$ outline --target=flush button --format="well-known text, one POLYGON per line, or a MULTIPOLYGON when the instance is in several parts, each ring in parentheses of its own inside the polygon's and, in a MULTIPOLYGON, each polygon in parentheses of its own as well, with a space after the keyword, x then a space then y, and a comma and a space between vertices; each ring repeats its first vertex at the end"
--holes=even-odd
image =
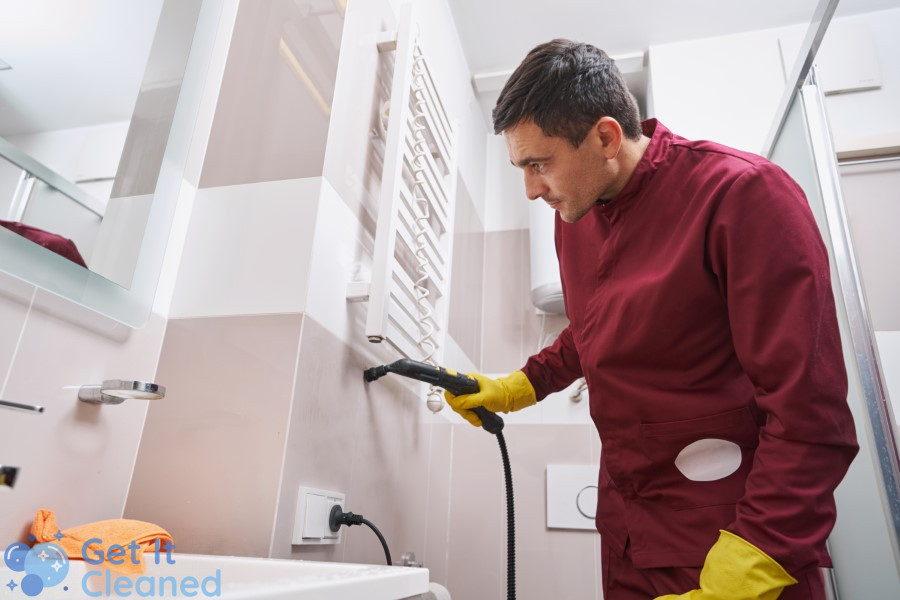
POLYGON ((595 518, 598 495, 598 489, 596 485, 586 486, 580 490, 576 498, 576 508, 581 515, 592 520, 595 518))
POLYGON ((599 465, 548 465, 546 473, 547 511, 547 528, 595 530, 594 518, 598 495, 597 484, 599 465))

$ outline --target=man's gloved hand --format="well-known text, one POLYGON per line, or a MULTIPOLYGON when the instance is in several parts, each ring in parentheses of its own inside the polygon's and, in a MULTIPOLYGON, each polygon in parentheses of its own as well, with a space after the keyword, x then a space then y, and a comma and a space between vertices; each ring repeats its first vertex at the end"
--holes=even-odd
POLYGON ((499 412, 508 413, 536 404, 536 394, 526 375, 521 371, 515 371, 509 375, 496 380, 477 373, 467 374, 478 381, 480 389, 477 393, 455 396, 449 392, 445 391, 445 397, 451 408, 476 427, 481 427, 481 419, 470 409, 482 406, 492 412, 499 412))
POLYGON ((776 600, 784 587, 798 583, 778 563, 762 551, 742 538, 724 530, 720 530, 720 537, 710 550, 700 574, 700 589, 677 595, 658 596, 655 600, 776 600))

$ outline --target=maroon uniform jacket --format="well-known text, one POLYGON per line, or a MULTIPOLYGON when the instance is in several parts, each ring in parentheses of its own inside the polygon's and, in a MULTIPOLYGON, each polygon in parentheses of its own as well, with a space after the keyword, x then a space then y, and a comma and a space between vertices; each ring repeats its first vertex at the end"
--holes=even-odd
POLYGON ((83 267, 87 268, 85 261, 79 252, 75 244, 69 239, 20 222, 16 222, 4 220, 0 220, 0 226, 4 227, 54 252, 83 267))
POLYGON ((606 542, 621 553, 628 538, 637 567, 701 566, 720 529, 727 529, 761 548, 790 571, 831 563, 824 546, 835 519, 833 492, 859 448, 847 398, 847 383, 826 250, 803 192, 781 169, 761 157, 704 141, 687 141, 652 119, 642 125, 651 142, 627 185, 610 203, 599 203, 578 222, 569 225, 556 216, 556 245, 569 324, 552 346, 531 357, 523 369, 541 399, 584 375, 590 392, 590 410, 602 442, 596 526, 606 542), (710 481, 689 480, 674 463, 681 450, 699 440, 726 440, 739 446, 740 464, 732 474, 710 481))

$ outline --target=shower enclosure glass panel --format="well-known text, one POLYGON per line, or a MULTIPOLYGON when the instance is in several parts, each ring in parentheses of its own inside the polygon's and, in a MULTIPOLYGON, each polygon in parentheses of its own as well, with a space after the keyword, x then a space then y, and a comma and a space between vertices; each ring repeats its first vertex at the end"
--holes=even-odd
POLYGON ((770 158, 788 172, 803 188, 828 249, 832 270, 833 286, 849 383, 848 400, 853 411, 860 443, 860 452, 836 493, 838 520, 829 542, 838 594, 843 599, 900 597, 900 588, 898 539, 900 535, 900 471, 894 429, 872 329, 846 220, 836 161, 825 116, 823 97, 813 82, 801 87, 790 104, 784 125, 777 137, 770 158))

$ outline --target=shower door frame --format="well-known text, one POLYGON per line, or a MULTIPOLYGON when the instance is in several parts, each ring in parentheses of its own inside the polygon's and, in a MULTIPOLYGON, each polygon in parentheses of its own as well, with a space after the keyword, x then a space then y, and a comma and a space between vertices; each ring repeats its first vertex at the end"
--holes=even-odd
POLYGON ((869 444, 876 464, 875 480, 885 513, 885 525, 895 564, 900 572, 900 459, 884 375, 880 363, 875 337, 853 248, 840 182, 837 155, 833 145, 821 88, 817 85, 814 60, 839 0, 821 0, 817 6, 780 103, 776 118, 761 154, 771 159, 794 102, 801 102, 814 165, 815 177, 824 207, 825 221, 839 286, 834 292, 841 294, 854 356, 844 355, 850 369, 852 360, 857 372, 865 407, 865 428, 868 439, 860 439, 861 444, 869 444))

